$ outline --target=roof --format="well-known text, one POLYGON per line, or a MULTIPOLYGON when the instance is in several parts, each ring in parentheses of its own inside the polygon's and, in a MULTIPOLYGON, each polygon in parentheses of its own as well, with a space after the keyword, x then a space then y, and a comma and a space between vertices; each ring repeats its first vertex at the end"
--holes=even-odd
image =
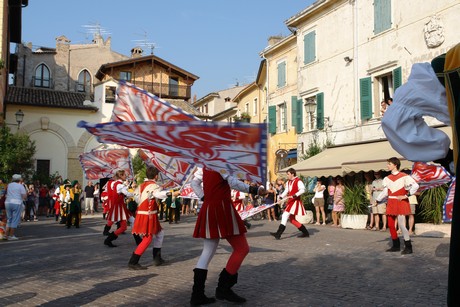
POLYGON ((166 101, 178 107, 184 111, 189 113, 195 116, 203 118, 208 116, 207 115, 200 112, 197 108, 193 107, 190 103, 184 100, 178 99, 163 99, 166 101))
POLYGON ((87 100, 86 93, 69 92, 38 88, 28 88, 9 86, 5 99, 5 104, 23 105, 45 107, 78 109, 98 111, 98 108, 92 105, 84 105, 84 101, 87 100))
POLYGON ((104 79, 105 71, 115 67, 123 66, 129 64, 144 62, 149 62, 153 61, 174 70, 178 73, 184 76, 196 81, 199 77, 173 64, 158 57, 154 55, 147 55, 149 56, 137 57, 101 65, 97 73, 96 72, 96 77, 100 80, 104 79))

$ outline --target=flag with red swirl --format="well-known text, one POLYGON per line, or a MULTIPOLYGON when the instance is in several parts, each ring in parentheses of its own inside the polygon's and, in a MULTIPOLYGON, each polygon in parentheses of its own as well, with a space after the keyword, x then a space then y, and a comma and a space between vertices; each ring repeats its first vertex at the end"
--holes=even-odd
POLYGON ((450 186, 447 192, 446 200, 444 201, 443 208, 443 221, 446 222, 452 222, 452 215, 454 198, 455 194, 456 182, 456 177, 454 177, 450 186))
POLYGON ((188 113, 174 105, 144 90, 124 81, 121 81, 117 89, 117 97, 114 106, 111 119, 112 122, 141 121, 183 121, 198 120, 200 119, 188 113))
POLYGON ((133 173, 130 152, 129 154, 129 149, 112 149, 108 150, 94 150, 90 152, 84 153, 79 156, 80 163, 83 169, 85 176, 88 180, 97 180, 103 178, 111 178, 118 169, 123 169, 127 173, 127 177, 131 179, 133 178, 133 173))
POLYGON ((428 164, 424 162, 415 162, 412 169, 411 176, 419 185, 418 193, 425 190, 446 184, 452 181, 452 176, 446 171, 444 167, 437 165, 432 164, 428 164))
POLYGON ((265 183, 267 162, 266 161, 267 134, 266 124, 258 124, 194 121, 169 122, 157 121, 118 122, 92 124, 81 120, 76 126, 86 129, 90 133, 96 136, 99 143, 119 144, 131 148, 140 148, 164 154, 200 166, 206 166, 224 175, 230 175, 242 179, 246 179, 252 182, 265 183))
POLYGON ((166 175, 169 179, 176 183, 177 185, 182 186, 190 175, 191 175, 194 168, 192 164, 177 158, 171 157, 167 155, 142 149, 139 149, 138 153, 141 159, 148 165, 156 167, 161 173, 166 175))

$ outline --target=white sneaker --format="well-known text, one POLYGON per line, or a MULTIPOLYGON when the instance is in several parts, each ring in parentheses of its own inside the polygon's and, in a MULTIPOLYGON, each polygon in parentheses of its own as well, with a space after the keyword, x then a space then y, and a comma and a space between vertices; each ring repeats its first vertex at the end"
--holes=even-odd
POLYGON ((15 236, 9 236, 8 235, 7 240, 17 240, 19 239, 15 236))

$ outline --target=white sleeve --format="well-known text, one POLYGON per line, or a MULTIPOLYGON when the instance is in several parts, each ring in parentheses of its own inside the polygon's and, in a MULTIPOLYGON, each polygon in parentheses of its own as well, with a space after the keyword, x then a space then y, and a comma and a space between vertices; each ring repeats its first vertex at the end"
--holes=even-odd
POLYGON ((302 180, 299 180, 298 183, 298 192, 294 195, 299 196, 305 193, 305 186, 302 180))
POLYGON ((227 176, 227 178, 226 179, 229 184, 231 188, 242 192, 249 192, 249 185, 243 182, 232 176, 227 176))
POLYGON ((203 176, 203 172, 201 168, 199 168, 194 174, 194 176, 190 184, 191 187, 199 199, 202 199, 204 195, 204 192, 202 186, 203 176))
POLYGON ((435 128, 428 126, 423 117, 424 116, 431 116, 450 126, 450 119, 448 109, 445 89, 438 80, 434 71, 429 63, 417 63, 412 66, 412 70, 407 82, 396 90, 394 96, 394 100, 392 105, 388 107, 382 119, 382 127, 387 138, 391 145, 397 152, 411 161, 418 161, 427 162, 443 158, 445 158, 450 146, 450 139, 445 133, 435 128))
POLYGON ((406 179, 405 185, 406 191, 407 189, 410 195, 414 195, 417 191, 419 189, 419 185, 412 177, 408 175, 406 179))

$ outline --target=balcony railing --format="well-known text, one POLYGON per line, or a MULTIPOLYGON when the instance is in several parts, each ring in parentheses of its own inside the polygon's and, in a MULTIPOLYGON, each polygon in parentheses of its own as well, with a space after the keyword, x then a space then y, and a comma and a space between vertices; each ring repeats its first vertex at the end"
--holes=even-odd
POLYGON ((179 85, 174 85, 164 84, 152 82, 147 82, 131 81, 134 85, 143 89, 159 97, 163 98, 184 99, 186 100, 191 98, 191 86, 179 85))

